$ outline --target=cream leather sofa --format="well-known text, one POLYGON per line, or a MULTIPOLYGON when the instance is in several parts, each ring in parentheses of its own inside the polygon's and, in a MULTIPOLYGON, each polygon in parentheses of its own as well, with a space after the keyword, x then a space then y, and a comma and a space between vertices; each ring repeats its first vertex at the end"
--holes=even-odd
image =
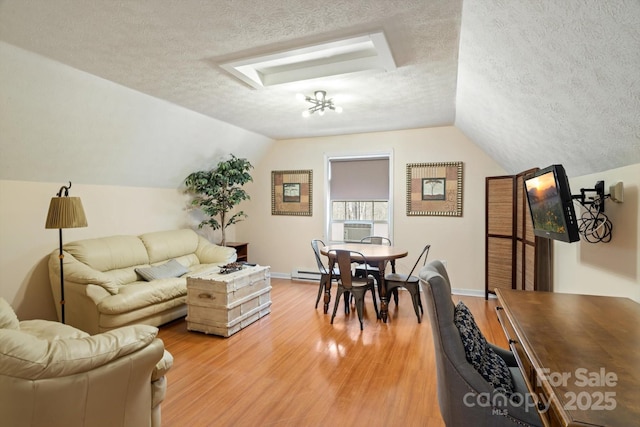
POLYGON ((15 427, 144 427, 161 425, 160 405, 165 396, 166 386, 165 373, 172 367, 173 357, 164 348, 163 342, 157 338, 157 328, 146 325, 131 325, 93 336, 70 326, 51 321, 41 320, 19 321, 11 307, 4 299, 0 299, 0 425, 15 427))
MULTIPOLYGON (((158 326, 186 315, 186 275, 235 261, 236 249, 214 245, 191 229, 182 229, 149 233, 138 236, 112 236, 71 242, 64 245, 65 323, 92 334, 99 333, 129 324, 143 324, 158 326), (146 280, 140 275, 156 269, 163 270, 156 274, 151 271, 151 280, 146 280), (170 277, 152 279, 156 276, 164 277, 168 267, 170 277)), ((55 250, 49 257, 49 268, 50 282, 59 319, 61 318, 60 305, 60 279, 59 250, 55 250)))

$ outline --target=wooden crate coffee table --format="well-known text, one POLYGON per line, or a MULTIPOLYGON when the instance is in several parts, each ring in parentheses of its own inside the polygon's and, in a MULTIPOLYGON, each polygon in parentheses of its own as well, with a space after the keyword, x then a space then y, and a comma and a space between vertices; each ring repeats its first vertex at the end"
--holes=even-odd
POLYGON ((203 272, 187 277, 187 330, 196 331, 228 337, 254 322, 270 313, 271 309, 270 286, 270 266, 246 266, 242 270, 227 274, 219 274, 219 269, 203 272))

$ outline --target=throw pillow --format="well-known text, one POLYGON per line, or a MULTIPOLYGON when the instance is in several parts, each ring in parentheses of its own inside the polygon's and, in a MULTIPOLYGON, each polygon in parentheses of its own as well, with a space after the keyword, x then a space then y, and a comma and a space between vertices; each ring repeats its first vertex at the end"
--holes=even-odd
POLYGON ((145 281, 150 281, 158 279, 178 277, 188 272, 189 270, 175 259, 173 259, 165 263, 157 266, 141 268, 135 268, 135 270, 145 281))
POLYGON ((506 363, 488 344, 485 338, 476 323, 471 312, 461 300, 455 307, 454 321, 459 331, 465 351, 466 358, 478 372, 487 381, 496 389, 501 391, 510 396, 514 391, 513 381, 508 367, 506 363))

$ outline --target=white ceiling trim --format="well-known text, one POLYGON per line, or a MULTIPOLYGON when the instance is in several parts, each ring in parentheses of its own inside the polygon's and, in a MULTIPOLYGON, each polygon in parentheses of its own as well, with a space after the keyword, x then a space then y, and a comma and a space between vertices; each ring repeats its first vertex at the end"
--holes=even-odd
POLYGON ((259 89, 266 87, 320 78, 335 77, 358 72, 371 71, 391 71, 397 68, 385 36, 382 31, 368 34, 313 45, 266 55, 244 58, 221 64, 220 67, 247 84, 254 88, 259 89))

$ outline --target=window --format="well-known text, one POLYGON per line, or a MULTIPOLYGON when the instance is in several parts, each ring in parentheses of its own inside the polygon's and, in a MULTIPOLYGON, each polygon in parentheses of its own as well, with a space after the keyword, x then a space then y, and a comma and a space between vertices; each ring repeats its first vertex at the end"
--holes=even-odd
POLYGON ((327 225, 329 240, 336 241, 358 242, 361 238, 371 235, 376 235, 391 238, 391 216, 392 208, 390 200, 390 164, 389 155, 381 156, 371 157, 330 158, 328 162, 329 192, 328 217, 327 225))

